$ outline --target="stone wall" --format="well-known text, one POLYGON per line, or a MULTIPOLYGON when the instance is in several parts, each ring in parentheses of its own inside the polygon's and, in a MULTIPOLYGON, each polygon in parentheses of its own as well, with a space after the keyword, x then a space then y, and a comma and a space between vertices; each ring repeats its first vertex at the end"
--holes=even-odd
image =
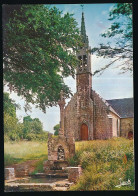
POLYGON ((65 108, 65 136, 68 138, 72 137, 71 136, 75 137, 75 140, 80 140, 81 134, 80 135, 81 127, 81 126, 84 122, 88 127, 88 132, 89 140, 93 139, 93 103, 91 99, 91 98, 83 96, 79 93, 77 92, 72 98, 71 100, 65 108))
POLYGON ((120 127, 120 133, 121 131, 120 136, 125 137, 127 138, 128 136, 128 132, 131 131, 133 132, 134 130, 134 118, 121 118, 120 127))
POLYGON ((77 166, 79 167, 67 167, 68 171, 68 178, 69 182, 76 182, 81 175, 82 174, 82 170, 81 166, 77 166))
POLYGON ((62 137, 59 136, 56 138, 49 137, 48 142, 48 159, 49 161, 53 161, 58 160, 58 148, 62 146, 62 147, 64 150, 64 156, 65 156, 63 160, 68 159, 69 157, 69 145, 66 141, 66 138, 64 136, 62 137))
MULTIPOLYGON (((87 93, 87 96, 82 96, 84 95, 83 94, 78 91, 79 92, 75 93, 71 100, 65 108, 65 134, 68 139, 70 136, 74 136, 76 141, 77 140, 81 140, 81 134, 80 136, 81 126, 84 122, 88 127, 88 140, 97 139, 106 139, 114 137, 120 136, 120 131, 119 133, 120 125, 120 120, 119 116, 115 114, 116 113, 110 111, 109 105, 94 91, 92 91, 91 97, 90 99, 87 93), (118 124, 118 133, 117 130, 117 122, 118 124)), ((83 92, 84 94, 85 95, 85 92, 83 92)))
POLYGON ((112 112, 109 112, 109 113, 112 117, 112 136, 115 137, 119 137, 120 135, 120 118, 112 112))
POLYGON ((94 139, 107 139, 112 137, 113 136, 112 127, 112 119, 108 117, 109 113, 109 109, 108 107, 102 98, 94 91, 92 91, 92 97, 94 104, 94 115, 93 113, 94 119, 94 139))

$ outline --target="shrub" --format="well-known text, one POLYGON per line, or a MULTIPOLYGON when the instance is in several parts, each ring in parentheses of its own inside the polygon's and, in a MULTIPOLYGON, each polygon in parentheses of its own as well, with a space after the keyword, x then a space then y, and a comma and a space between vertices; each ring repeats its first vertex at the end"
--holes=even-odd
POLYGON ((134 184, 134 182, 135 178, 134 180, 135 174, 134 164, 133 162, 125 172, 125 175, 124 180, 128 181, 126 180, 130 179, 132 184, 134 184))
POLYGON ((78 166, 80 163, 80 155, 81 153, 80 152, 76 152, 74 156, 69 159, 68 160, 70 166, 78 166))
POLYGON ((9 135, 9 139, 13 141, 19 141, 20 139, 20 138, 17 132, 15 131, 13 131, 8 134, 9 135))

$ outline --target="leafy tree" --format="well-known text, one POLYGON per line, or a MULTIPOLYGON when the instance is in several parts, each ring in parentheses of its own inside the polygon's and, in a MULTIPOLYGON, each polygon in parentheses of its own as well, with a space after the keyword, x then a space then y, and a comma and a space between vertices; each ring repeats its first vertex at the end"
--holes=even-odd
POLYGON ((4 113, 4 134, 7 134, 11 132, 16 129, 17 123, 18 121, 16 117, 15 116, 11 116, 11 115, 5 112, 4 113))
POLYGON ((34 137, 36 136, 31 134, 43 134, 44 132, 42 122, 37 118, 32 119, 30 116, 27 116, 23 118, 23 126, 24 124, 23 132, 23 136, 24 138, 28 138, 28 135, 32 137, 34 137))
POLYGON ((18 104, 14 103, 16 102, 10 98, 9 93, 5 92, 4 93, 4 101, 3 99, 4 105, 3 103, 4 107, 4 137, 7 137, 13 140, 15 140, 19 139, 20 136, 18 135, 21 135, 21 127, 16 116, 16 108, 20 108, 18 104))
POLYGON ((32 122, 34 120, 29 116, 25 116, 24 118, 23 116, 23 120, 24 124, 26 122, 32 122))
POLYGON ((4 93, 4 97, 3 101, 4 105, 3 103, 4 107, 4 112, 8 113, 10 116, 15 117, 16 117, 16 108, 18 108, 19 110, 20 106, 21 105, 14 103, 16 102, 9 97, 9 93, 5 92, 4 93))
POLYGON ((55 130, 54 135, 58 135, 60 133, 58 133, 60 126, 60 124, 56 124, 58 125, 55 125, 53 129, 55 130))
POLYGON ((132 73, 133 69, 133 42, 132 23, 132 3, 117 3, 111 11, 110 10, 109 16, 109 20, 113 21, 113 22, 106 32, 101 35, 102 37, 107 38, 112 38, 112 42, 110 43, 104 44, 100 44, 100 48, 93 48, 92 51, 97 53, 97 55, 106 58, 110 58, 114 59, 111 62, 100 69, 95 71, 94 75, 98 73, 102 74, 104 70, 111 66, 114 62, 122 60, 121 61, 123 62, 119 62, 119 66, 117 66, 121 69, 121 73, 123 73, 127 72, 132 73))
MULTIPOLYGON (((3 28, 4 26, 3 35, 4 39, 3 44, 3 52, 4 66, 3 70, 4 74, 4 81, 9 87, 11 91, 17 92, 18 95, 24 97, 27 103, 25 109, 29 109, 29 103, 35 104, 37 108, 38 106, 44 112, 46 111, 46 107, 56 105, 59 98, 60 92, 62 88, 67 98, 71 92, 67 85, 66 86, 62 78, 71 75, 74 77, 75 73, 75 69, 77 65, 78 61, 75 54, 79 45, 81 45, 81 41, 79 31, 77 27, 77 23, 70 13, 68 13, 62 16, 62 12, 57 9, 56 7, 52 8, 42 5, 27 5, 15 6, 11 11, 8 18, 5 17, 6 5, 4 5, 3 10, 3 28), (73 53, 69 52, 70 47, 71 49, 72 47, 73 53)), ((10 5, 12 9, 13 5, 10 5)), ((10 10, 10 7, 7 8, 10 10)))
POLYGON ((33 119, 33 122, 31 124, 31 128, 33 133, 40 134, 44 132, 43 130, 43 126, 41 122, 38 118, 33 119))

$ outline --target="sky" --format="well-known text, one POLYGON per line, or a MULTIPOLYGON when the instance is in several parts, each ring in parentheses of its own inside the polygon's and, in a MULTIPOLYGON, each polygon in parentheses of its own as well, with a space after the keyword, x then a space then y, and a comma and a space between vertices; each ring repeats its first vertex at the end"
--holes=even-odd
MULTIPOLYGON (((92 81, 92 88, 102 97, 107 100, 109 99, 113 99, 126 98, 133 97, 133 77, 128 74, 119 74, 119 70, 115 67, 121 62, 117 62, 113 67, 106 70, 102 75, 98 76, 93 76, 92 81)), ((110 26, 111 22, 108 20, 109 16, 109 12, 114 5, 114 4, 110 3, 106 4, 84 4, 84 9, 83 7, 85 21, 86 33, 88 36, 90 48, 97 47, 100 43, 104 43, 106 40, 99 35, 102 33, 110 26)), ((59 107, 53 107, 46 109, 46 114, 37 108, 32 105, 32 111, 30 114, 29 110, 26 114, 23 107, 25 103, 23 99, 19 97, 14 93, 10 93, 10 98, 14 99, 17 103, 21 105, 21 109, 16 111, 18 119, 22 122, 23 117, 29 115, 33 118, 39 118, 43 125, 44 130, 49 132, 54 133, 53 128, 55 125, 59 123, 60 119, 60 112, 59 107)), ((62 14, 63 15, 68 12, 74 14, 74 17, 78 23, 78 27, 82 26, 81 25, 82 8, 81 8, 80 4, 55 4, 51 6, 56 6, 58 9, 63 11, 62 14)), ((92 73, 97 69, 109 62, 108 59, 99 58, 94 53, 92 56, 92 73)), ((64 78, 65 83, 70 87, 73 93, 77 92, 76 91, 76 81, 72 77, 64 78)), ((66 105, 69 100, 70 99, 66 100, 66 105)), ((7 87, 3 90, 7 91, 7 87)))

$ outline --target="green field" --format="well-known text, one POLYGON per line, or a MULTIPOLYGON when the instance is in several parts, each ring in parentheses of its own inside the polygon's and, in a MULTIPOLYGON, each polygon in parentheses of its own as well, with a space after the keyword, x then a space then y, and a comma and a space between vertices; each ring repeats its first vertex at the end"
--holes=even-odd
POLYGON ((47 159, 47 142, 43 142, 27 141, 21 141, 17 142, 5 142, 4 145, 4 164, 5 166, 9 166, 15 163, 21 163, 28 160, 45 159, 47 159))
MULTIPOLYGON (((114 139, 106 140, 84 141, 80 141, 75 143, 76 153, 74 157, 69 160, 71 166, 76 166, 80 164, 83 169, 83 173, 77 183, 70 188, 70 190, 77 191, 77 190, 81 191, 98 190, 134 190, 134 177, 135 173, 134 168, 134 147, 133 140, 129 140, 124 138, 112 138, 114 139), (120 178, 124 181, 131 180, 131 186, 123 186, 119 188, 114 187, 120 183, 120 178)), ((39 160, 39 162, 37 163, 35 172, 39 171, 43 171, 43 160, 47 160, 47 143, 45 142, 22 141, 18 142, 6 142, 4 146, 5 166, 9 166, 15 163, 20 163, 29 160, 39 160)))

